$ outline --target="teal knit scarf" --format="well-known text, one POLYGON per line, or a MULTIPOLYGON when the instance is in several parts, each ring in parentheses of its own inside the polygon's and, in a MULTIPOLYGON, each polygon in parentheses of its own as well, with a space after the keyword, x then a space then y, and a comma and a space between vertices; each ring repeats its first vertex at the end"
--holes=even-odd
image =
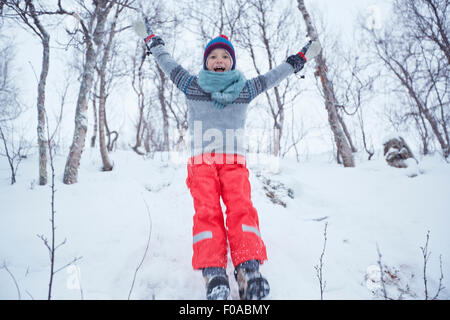
POLYGON ((223 109, 227 105, 232 103, 237 98, 244 87, 246 82, 246 79, 240 71, 236 70, 232 70, 221 73, 219 72, 214 72, 206 70, 201 70, 199 74, 198 83, 201 88, 206 92, 210 93, 215 106, 219 109, 223 109))

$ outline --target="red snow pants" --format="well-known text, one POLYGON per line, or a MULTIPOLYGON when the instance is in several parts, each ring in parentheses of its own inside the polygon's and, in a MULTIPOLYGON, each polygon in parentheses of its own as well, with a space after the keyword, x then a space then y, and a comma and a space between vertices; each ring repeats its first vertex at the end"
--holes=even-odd
POLYGON ((206 153, 190 158, 187 165, 188 175, 186 183, 192 195, 195 212, 193 220, 193 253, 192 264, 194 269, 199 269, 207 267, 227 267, 227 261, 228 243, 230 248, 231 259, 235 267, 242 262, 253 259, 258 260, 262 263, 267 259, 266 248, 262 240, 259 228, 258 214, 251 201, 251 189, 249 179, 249 174, 244 156, 240 155, 206 153), (226 225, 225 223, 220 201, 221 196, 226 208, 226 225))

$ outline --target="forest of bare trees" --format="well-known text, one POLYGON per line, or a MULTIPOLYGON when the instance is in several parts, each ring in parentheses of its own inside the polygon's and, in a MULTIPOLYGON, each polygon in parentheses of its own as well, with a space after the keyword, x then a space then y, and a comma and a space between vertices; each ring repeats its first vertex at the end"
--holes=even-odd
POLYGON ((399 94, 402 100, 403 108, 395 113, 393 120, 403 126, 415 126, 416 133, 420 138, 422 148, 421 153, 425 155, 436 149, 447 159, 450 154, 450 142, 448 133, 449 113, 449 87, 450 57, 449 28, 447 17, 449 6, 449 1, 443 0, 429 0, 417 1, 395 0, 394 7, 395 24, 402 28, 396 28, 392 25, 387 26, 378 32, 374 30, 366 30, 374 58, 384 66, 387 77, 394 79, 394 86, 393 91, 399 94))
POLYGON ((39 161, 38 181, 41 186, 47 183, 47 151, 46 113, 59 107, 49 104, 48 74, 58 74, 64 79, 63 71, 54 67, 55 52, 66 52, 67 65, 78 65, 71 69, 77 82, 71 84, 77 101, 65 102, 65 108, 74 111, 73 130, 64 137, 72 142, 61 151, 66 159, 63 178, 65 185, 78 182, 78 171, 85 147, 97 148, 102 160, 101 171, 114 170, 114 151, 120 146, 140 155, 150 155, 155 152, 186 151, 188 110, 180 93, 147 53, 143 42, 132 30, 133 22, 143 10, 175 59, 192 72, 200 70, 202 49, 208 40, 220 34, 226 34, 239 50, 238 67, 255 76, 263 74, 299 51, 309 38, 321 42, 323 50, 308 66, 305 80, 298 76, 290 78, 255 100, 257 112, 264 115, 265 130, 260 134, 270 139, 259 139, 257 150, 266 150, 273 156, 282 157, 295 152, 298 160, 299 147, 315 128, 306 126, 295 112, 299 105, 309 103, 304 99, 305 81, 311 84, 320 100, 327 118, 323 124, 331 137, 334 160, 346 167, 355 167, 355 153, 367 154, 369 161, 382 146, 373 144, 374 138, 384 134, 381 130, 404 132, 414 139, 411 143, 423 155, 438 153, 448 160, 450 153, 449 125, 450 121, 449 86, 450 51, 448 14, 449 0, 393 0, 392 19, 386 19, 378 29, 369 25, 366 19, 355 26, 358 41, 352 49, 337 41, 332 42, 321 24, 321 13, 308 7, 305 1, 252 0, 248 1, 214 0, 198 2, 179 2, 174 7, 171 2, 158 1, 120 0, 72 1, 70 5, 62 1, 26 0, 0 0, 0 155, 9 162, 13 184, 21 160, 36 149, 39 161), (35 91, 36 97, 34 110, 36 122, 27 126, 36 132, 35 141, 26 141, 17 122, 25 108, 13 65, 26 64, 15 60, 14 51, 23 49, 16 46, 5 30, 18 27, 25 31, 40 49, 41 64, 32 66, 36 74, 35 91), (118 108, 132 110, 132 139, 121 133, 118 122, 110 121, 118 108), (135 105, 121 106, 114 97, 119 88, 128 88, 135 105), (380 133, 369 128, 367 115, 375 107, 380 113, 380 133), (382 105, 379 96, 388 94, 390 105, 382 105))

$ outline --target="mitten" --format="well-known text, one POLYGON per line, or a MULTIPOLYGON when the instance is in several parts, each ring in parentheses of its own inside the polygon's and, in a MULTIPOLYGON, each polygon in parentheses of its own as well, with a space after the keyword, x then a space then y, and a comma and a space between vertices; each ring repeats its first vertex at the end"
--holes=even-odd
POLYGON ((321 50, 321 46, 319 42, 314 40, 315 41, 310 40, 308 43, 300 52, 303 53, 304 57, 305 57, 306 61, 308 61, 314 58, 319 54, 321 50))
POLYGON ((309 60, 317 56, 319 53, 321 49, 320 43, 318 41, 314 41, 310 40, 296 55, 293 55, 287 58, 286 62, 292 65, 294 69, 295 74, 296 73, 303 69, 305 63, 309 60))
POLYGON ((151 49, 159 45, 165 45, 165 44, 161 37, 157 36, 150 31, 152 30, 147 31, 147 27, 141 20, 137 20, 133 23, 133 27, 135 31, 139 36, 143 37, 147 48, 147 55, 151 54, 151 49), (147 34, 152 33, 149 35, 147 34))
POLYGON ((159 45, 165 45, 165 43, 162 39, 161 37, 153 35, 150 36, 145 39, 145 40, 147 47, 148 52, 146 53, 151 54, 151 49, 159 45))
POLYGON ((303 69, 304 65, 306 62, 305 58, 303 57, 299 54, 295 54, 288 57, 286 61, 288 63, 294 68, 294 73, 296 73, 303 69))

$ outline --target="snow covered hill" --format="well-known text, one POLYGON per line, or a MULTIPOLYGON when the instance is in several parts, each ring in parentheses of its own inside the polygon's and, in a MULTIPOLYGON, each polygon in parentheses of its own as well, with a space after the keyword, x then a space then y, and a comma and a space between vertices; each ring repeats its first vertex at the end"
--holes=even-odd
MULTIPOLYGON (((425 246, 426 234, 430 231, 429 249, 431 253, 427 268, 428 291, 431 298, 437 290, 440 276, 439 255, 442 255, 443 286, 448 287, 439 294, 440 299, 450 299, 450 166, 437 157, 423 158, 419 167, 421 174, 411 179, 406 170, 388 167, 382 159, 360 163, 350 170, 320 159, 299 163, 292 160, 282 160, 276 173, 257 163, 249 163, 253 202, 259 213, 261 233, 267 246, 269 260, 260 268, 271 284, 270 299, 320 299, 320 291, 315 269, 324 245, 324 227, 327 222, 327 241, 324 256, 323 276, 326 283, 323 299, 383 299, 379 277, 377 244, 380 250, 388 296, 392 298, 424 299, 423 258, 420 247, 425 246)), ((205 299, 203 276, 191 268, 193 204, 185 184, 186 168, 182 162, 166 161, 159 153, 152 159, 144 159, 129 151, 119 151, 112 154, 115 165, 113 172, 101 172, 98 151, 85 150, 79 174, 79 183, 68 186, 61 183, 65 157, 56 157, 57 182, 56 187, 56 243, 68 240, 56 251, 56 269, 78 257, 82 257, 76 264, 60 271, 54 277, 53 299, 127 299, 135 271, 143 257, 150 233, 150 245, 144 261, 138 273, 130 299, 205 299)), ((36 184, 38 171, 36 157, 30 157, 22 162, 15 185, 9 185, 9 170, 5 159, 0 158, 0 299, 46 299, 49 279, 49 258, 47 249, 37 235, 50 236, 50 187, 36 184)), ((232 289, 231 299, 239 299, 230 260, 228 270, 232 289)))

